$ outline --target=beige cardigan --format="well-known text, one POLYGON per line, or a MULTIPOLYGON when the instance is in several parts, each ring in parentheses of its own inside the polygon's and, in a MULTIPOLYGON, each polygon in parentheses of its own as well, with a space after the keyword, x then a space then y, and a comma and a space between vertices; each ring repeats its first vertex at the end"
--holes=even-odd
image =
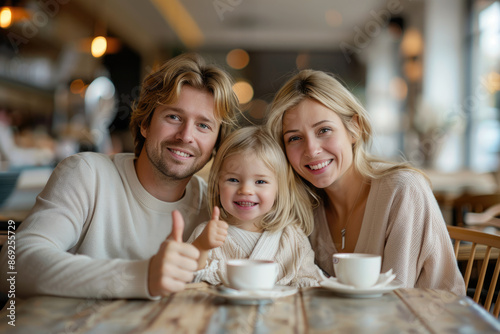
MULTIPOLYGON (((241 237, 245 238, 245 234, 251 234, 252 232, 245 231, 233 226, 229 226, 228 235, 223 245, 220 247, 210 250, 206 267, 195 274, 195 282, 204 281, 214 285, 221 284, 226 276, 226 264, 228 260, 233 259, 248 258, 266 260, 273 260, 277 262, 279 266, 277 285, 288 285, 300 287, 314 286, 318 286, 321 278, 318 272, 319 268, 314 264, 314 253, 312 249, 308 238, 298 226, 293 225, 289 225, 281 231, 271 232, 265 231, 258 240, 250 254, 246 253, 241 246, 236 241, 236 232, 241 237)), ((206 225, 205 222, 196 228, 188 242, 193 242, 201 233, 206 225)), ((248 235, 246 238, 249 243, 252 238, 248 235)))
MULTIPOLYGON (((377 180, 372 181, 359 237, 354 252, 359 253, 381 254, 382 258, 382 273, 392 268, 395 272, 399 281, 406 287, 433 288, 447 290, 459 295, 465 295, 465 285, 455 259, 450 238, 442 215, 431 189, 423 176, 414 171, 402 170, 377 180)), ((332 254, 338 253, 332 240, 327 223, 323 204, 315 210, 315 229, 310 237, 313 248, 316 254, 316 263, 330 275, 334 274, 332 259, 332 254)))

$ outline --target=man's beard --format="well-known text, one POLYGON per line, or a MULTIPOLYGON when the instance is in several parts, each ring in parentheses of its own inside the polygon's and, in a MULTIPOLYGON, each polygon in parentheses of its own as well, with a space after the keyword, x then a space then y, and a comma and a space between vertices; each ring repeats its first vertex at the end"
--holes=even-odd
POLYGON ((159 151, 154 147, 148 144, 146 139, 145 147, 148 159, 152 164, 154 169, 168 179, 175 181, 180 181, 191 177, 196 173, 203 168, 210 158, 210 156, 203 160, 201 160, 201 155, 198 150, 195 150, 192 164, 191 165, 173 160, 173 158, 165 158, 163 154, 169 154, 166 152, 170 143, 164 142, 161 143, 161 150, 159 151), (180 166, 184 165, 182 170, 174 167, 180 166))

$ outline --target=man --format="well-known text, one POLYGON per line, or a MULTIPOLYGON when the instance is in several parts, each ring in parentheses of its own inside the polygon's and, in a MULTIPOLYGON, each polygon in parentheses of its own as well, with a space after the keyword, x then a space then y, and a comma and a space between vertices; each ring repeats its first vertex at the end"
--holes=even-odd
POLYGON ((10 287, 7 272, 15 272, 16 297, 21 297, 39 294, 99 298, 153 298, 184 289, 186 282, 192 281, 199 254, 194 246, 183 243, 199 223, 210 219, 205 197, 206 183, 195 174, 208 162, 220 142, 229 132, 235 121, 237 100, 232 90, 232 81, 226 73, 213 65, 206 65, 200 57, 195 55, 182 55, 170 60, 144 81, 140 97, 134 108, 130 125, 135 144, 135 154, 118 154, 111 156, 94 153, 81 153, 67 158, 56 167, 44 190, 40 194, 32 211, 16 234, 15 268, 9 267, 6 246, 0 256, 2 293, 7 294, 10 287))

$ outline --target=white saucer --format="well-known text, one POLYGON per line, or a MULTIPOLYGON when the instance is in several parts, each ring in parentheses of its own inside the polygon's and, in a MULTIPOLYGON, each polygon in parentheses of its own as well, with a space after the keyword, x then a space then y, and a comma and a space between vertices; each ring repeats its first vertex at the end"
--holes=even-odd
POLYGON ((292 295, 298 292, 298 290, 296 287, 286 286, 276 286, 270 290, 237 290, 225 287, 226 286, 219 286, 213 293, 218 296, 223 298, 233 303, 244 304, 255 304, 268 303, 272 302, 275 298, 280 298, 292 295))
POLYGON ((345 297, 358 298, 374 298, 379 297, 386 293, 390 292, 401 287, 398 283, 393 281, 384 286, 373 288, 362 289, 358 289, 351 287, 347 287, 337 282, 336 278, 331 277, 320 282, 320 285, 324 288, 334 291, 337 295, 345 297))

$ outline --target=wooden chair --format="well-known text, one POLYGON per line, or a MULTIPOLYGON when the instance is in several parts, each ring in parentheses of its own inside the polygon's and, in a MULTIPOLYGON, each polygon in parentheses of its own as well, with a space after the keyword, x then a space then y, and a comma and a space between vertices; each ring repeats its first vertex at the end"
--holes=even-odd
POLYGON ((469 249, 466 269, 464 275, 464 279, 467 290, 469 285, 474 261, 477 259, 475 250, 479 247, 485 247, 484 257, 482 257, 482 263, 477 282, 473 299, 475 302, 483 306, 489 313, 496 290, 497 296, 492 313, 497 318, 500 312, 500 294, 496 288, 500 270, 500 256, 492 257, 491 260, 496 260, 496 264, 493 272, 484 302, 480 302, 480 298, 482 293, 492 250, 493 249, 500 250, 500 235, 496 235, 454 226, 447 226, 450 236, 454 241, 454 249, 457 260, 459 259, 459 251, 461 247, 469 249))
POLYGON ((500 203, 500 193, 476 195, 466 193, 454 199, 451 204, 453 212, 453 225, 458 226, 465 226, 467 225, 464 219, 468 213, 481 213, 487 209, 500 203))

